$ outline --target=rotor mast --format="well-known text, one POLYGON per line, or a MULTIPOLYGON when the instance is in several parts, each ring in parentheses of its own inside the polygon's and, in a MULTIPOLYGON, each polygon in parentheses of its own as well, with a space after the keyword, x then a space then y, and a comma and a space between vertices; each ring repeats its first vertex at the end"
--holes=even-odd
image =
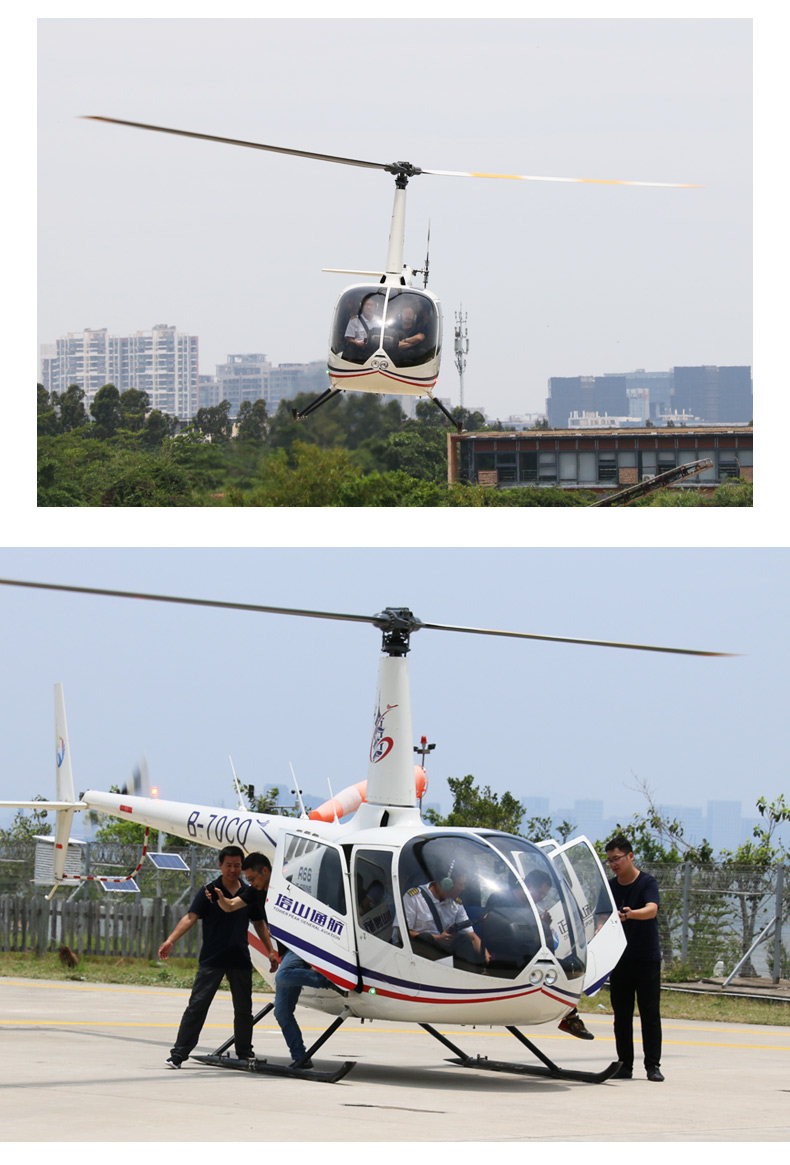
POLYGON ((407 162, 396 162, 382 168, 395 175, 395 191, 386 265, 386 282, 390 284, 394 282, 400 283, 404 282, 404 271, 403 258, 405 234, 406 190, 409 178, 421 173, 420 169, 407 162))

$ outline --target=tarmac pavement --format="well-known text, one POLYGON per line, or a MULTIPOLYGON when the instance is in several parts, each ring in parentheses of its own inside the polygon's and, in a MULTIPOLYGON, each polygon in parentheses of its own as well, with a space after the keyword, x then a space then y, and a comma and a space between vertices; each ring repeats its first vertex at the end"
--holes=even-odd
MULTIPOLYGON (((446 1062, 451 1053, 416 1025, 348 1020, 316 1054, 316 1068, 329 1068, 346 1059, 357 1062, 350 1074, 336 1084, 225 1070, 189 1061, 177 1072, 164 1067, 189 992, 181 990, 0 978, 0 1093, 2 1142, 247 1143, 376 1142, 376 1158, 387 1157, 386 1145, 408 1142, 492 1143, 501 1148, 526 1142, 781 1142, 790 1139, 790 1027, 664 1020, 663 1084, 648 1082, 638 1066, 632 1081, 610 1081, 601 1085, 459 1068, 446 1062)), ((559 1032, 553 1023, 524 1033, 561 1067, 599 1071, 616 1058, 611 1016, 584 1015, 595 1041, 581 1041, 559 1032)), ((534 1064, 530 1052, 502 1029, 433 1025, 468 1054, 534 1064)), ((233 1033, 230 994, 221 991, 214 1002, 196 1054, 209 1054, 233 1033)), ((271 1013, 254 1030, 257 1057, 285 1065, 290 1057, 271 1013)), ((296 1013, 309 1047, 328 1026, 332 1017, 300 1007, 296 1013)), ((255 993, 256 1013, 273 997, 255 993)))

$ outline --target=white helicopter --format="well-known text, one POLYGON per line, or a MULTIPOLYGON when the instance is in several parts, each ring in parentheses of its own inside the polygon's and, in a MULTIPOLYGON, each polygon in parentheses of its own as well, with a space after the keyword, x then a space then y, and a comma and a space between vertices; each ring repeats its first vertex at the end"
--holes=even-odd
POLYGON ((461 427, 433 393, 440 369, 442 334, 442 317, 439 299, 427 290, 429 260, 427 254, 423 269, 411 268, 403 262, 407 184, 409 179, 422 174, 463 177, 509 179, 529 181, 697 188, 696 184, 552 177, 424 169, 404 161, 380 163, 347 158, 88 114, 87 119, 346 165, 385 171, 395 176, 395 195, 386 261, 384 271, 355 271, 325 267, 326 272, 361 275, 377 281, 348 286, 337 301, 331 330, 328 363, 330 386, 300 412, 293 410, 295 419, 302 419, 343 390, 428 397, 460 431, 461 427), (411 285, 412 276, 424 274, 423 290, 411 285))
MULTIPOLYGON (((624 934, 603 867, 590 842, 581 835, 562 845, 551 839, 537 843, 489 829, 431 827, 422 821, 417 803, 408 664, 411 634, 420 630, 436 630, 689 655, 717 656, 721 653, 425 623, 407 609, 388 608, 373 617, 2 579, 3 585, 369 623, 383 634, 365 788, 357 787, 351 801, 358 806, 349 821, 339 821, 336 810, 350 804, 341 797, 327 811, 296 818, 97 791, 75 795, 62 690, 57 684, 55 745, 57 800, 49 802, 0 802, 4 806, 55 810, 54 888, 71 880, 63 875, 73 813, 91 809, 217 849, 229 844, 268 855, 273 868, 266 904, 270 933, 327 978, 327 991, 304 989, 303 1001, 338 1018, 305 1055, 309 1059, 347 1017, 417 1023, 455 1053, 453 1062, 465 1067, 602 1083, 617 1071, 617 1061, 598 1073, 560 1068, 517 1028, 560 1020, 574 1009, 581 995, 598 991, 625 948, 624 934), (468 1056, 430 1025, 502 1025, 541 1061, 540 1066, 468 1056), (432 883, 462 902, 463 912, 452 946, 438 946, 414 929, 411 901, 432 883)), ((332 1073, 231 1059, 221 1054, 231 1041, 202 1062, 271 1073, 336 1080, 354 1065, 348 1061, 332 1073)), ((251 954, 260 971, 268 973, 268 961, 250 927, 251 954)))

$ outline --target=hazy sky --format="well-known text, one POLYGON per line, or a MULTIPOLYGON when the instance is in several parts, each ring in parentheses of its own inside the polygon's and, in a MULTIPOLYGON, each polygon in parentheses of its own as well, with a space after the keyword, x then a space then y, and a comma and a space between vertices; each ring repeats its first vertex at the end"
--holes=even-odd
POLYGON ((45 19, 39 24, 40 343, 90 326, 124 334, 165 322, 200 337, 201 372, 209 372, 231 352, 263 351, 274 362, 324 360, 334 300, 353 277, 321 273, 321 267, 376 268, 385 261, 394 182, 386 174, 79 120, 80 114, 96 114, 383 162, 406 159, 422 168, 698 183, 705 189, 678 190, 422 176, 410 182, 405 259, 421 267, 431 221, 431 289, 442 299, 448 340, 438 392, 459 401, 451 340, 454 311, 467 311, 470 343, 464 400, 501 416, 544 408, 548 377, 703 364, 751 364, 751 21, 744 19, 45 19))
MULTIPOLYGON (((787 661, 790 651, 786 610, 790 554, 786 549, 722 550, 61 550, 0 550, 0 576, 372 615, 387 606, 408 606, 425 621, 743 653, 737 658, 712 659, 511 640, 424 630, 413 635, 411 659, 415 744, 423 733, 438 746, 428 762, 429 800, 448 804, 446 777, 472 773, 480 784, 521 797, 548 796, 556 807, 580 798, 604 799, 605 813, 628 814, 645 806, 633 787, 639 778, 650 784, 658 803, 704 806, 708 799, 740 800, 749 816, 757 796, 773 797, 786 788, 787 661)), ((304 790, 321 796, 365 777, 380 637, 367 625, 222 611, 0 587, 0 656, 2 671, 0 800, 54 794, 52 685, 64 683, 76 787, 102 789, 123 782, 143 753, 163 798, 234 804, 229 755, 241 779, 259 786, 289 783, 291 761, 304 790)))

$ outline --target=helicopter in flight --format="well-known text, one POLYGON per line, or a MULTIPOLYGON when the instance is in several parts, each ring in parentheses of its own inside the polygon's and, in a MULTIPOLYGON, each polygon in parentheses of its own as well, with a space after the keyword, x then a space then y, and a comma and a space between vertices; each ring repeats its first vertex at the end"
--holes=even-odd
MULTIPOLYGON (((356 790, 353 816, 339 820, 341 801, 301 818, 94 790, 75 795, 62 689, 56 685, 56 801, 2 802, 0 805, 55 810, 54 890, 71 879, 63 873, 73 813, 91 809, 215 849, 234 843, 246 853, 261 851, 273 862, 266 906, 270 934, 327 978, 327 990, 304 988, 303 1001, 336 1019, 305 1055, 308 1060, 346 1018, 416 1023, 456 1054, 452 1061, 462 1067, 601 1083, 618 1071, 618 1061, 597 1072, 561 1068, 518 1029, 560 1020, 575 1008, 581 995, 597 992, 625 949, 624 933, 602 864, 588 838, 579 835, 562 844, 549 838, 539 843, 492 829, 429 826, 421 819, 417 794, 421 768, 415 764, 408 659, 412 636, 420 631, 437 631, 699 656, 719 656, 723 653, 422 622, 409 609, 388 607, 376 615, 347 614, 55 584, 0 579, 1 585, 363 623, 376 627, 382 638, 365 786, 356 790), (432 1024, 501 1025, 540 1060, 539 1064, 490 1060, 465 1054, 432 1024), (455 903, 456 921, 444 931, 427 889, 455 903)), ((330 1074, 307 1068, 229 1060, 219 1052, 199 1060, 220 1066, 335 1080, 350 1070, 353 1060, 330 1074)), ((251 955, 259 970, 268 971, 268 961, 251 929, 251 955)))
POLYGON ((395 177, 395 194, 386 260, 383 270, 356 271, 324 267, 325 272, 364 276, 368 281, 351 285, 341 292, 335 307, 331 328, 327 368, 330 386, 299 412, 293 410, 294 419, 302 419, 343 391, 428 397, 459 431, 462 427, 433 392, 440 372, 442 341, 442 313, 439 299, 427 289, 429 266, 427 253, 423 268, 411 268, 403 262, 405 237, 406 195, 409 180, 421 175, 616 185, 697 188, 697 184, 555 177, 513 174, 451 171, 421 168, 407 161, 381 163, 343 157, 95 115, 86 115, 86 119, 345 165, 386 171, 395 177), (423 274, 423 288, 414 287, 412 277, 423 274))

